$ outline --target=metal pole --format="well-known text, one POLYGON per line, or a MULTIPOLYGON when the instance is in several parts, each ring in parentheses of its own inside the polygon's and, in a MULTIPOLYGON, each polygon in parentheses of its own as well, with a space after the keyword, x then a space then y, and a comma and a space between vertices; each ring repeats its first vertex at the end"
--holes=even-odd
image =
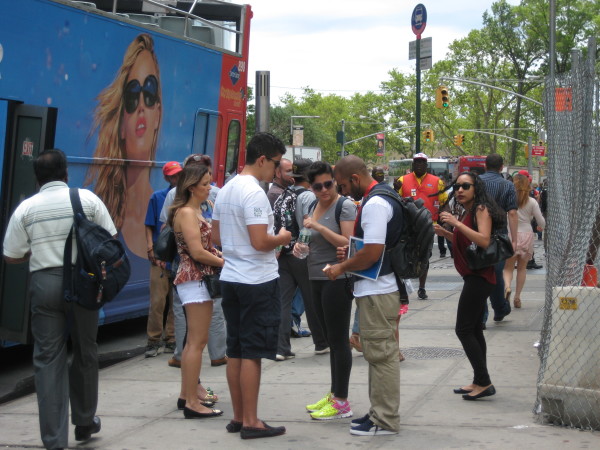
POLYGON ((421 152, 420 138, 421 140, 421 80, 420 57, 420 51, 421 37, 422 36, 418 35, 416 41, 416 125, 415 130, 416 146, 415 153, 421 152))
POLYGON ((549 66, 549 76, 553 83, 555 75, 555 61, 556 57, 555 52, 556 21, 556 0, 550 0, 549 4, 550 10, 550 25, 549 30, 550 34, 549 39, 549 66))
POLYGON ((342 134, 341 153, 341 157, 344 157, 345 155, 345 121, 343 118, 341 122, 342 124, 342 134))
POLYGON ((528 138, 528 171, 530 174, 531 176, 532 172, 533 166, 532 157, 533 159, 532 150, 532 138, 530 135, 528 138))
POLYGON ((256 133, 261 132, 269 132, 270 116, 270 71, 256 71, 256 100, 255 129, 256 133))

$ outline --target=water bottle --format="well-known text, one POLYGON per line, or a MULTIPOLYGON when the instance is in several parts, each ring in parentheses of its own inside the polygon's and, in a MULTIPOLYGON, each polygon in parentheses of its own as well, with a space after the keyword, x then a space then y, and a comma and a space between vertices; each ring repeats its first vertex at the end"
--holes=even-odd
POLYGON ((303 227, 300 231, 297 243, 296 244, 297 248, 295 254, 299 259, 304 259, 308 256, 309 252, 309 245, 311 238, 311 230, 305 227, 303 227))

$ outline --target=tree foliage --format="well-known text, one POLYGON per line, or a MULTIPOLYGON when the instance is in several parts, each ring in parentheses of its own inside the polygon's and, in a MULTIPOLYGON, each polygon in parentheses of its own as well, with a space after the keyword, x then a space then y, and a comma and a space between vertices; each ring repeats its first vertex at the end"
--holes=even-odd
MULTIPOLYGON (((423 130, 428 127, 434 131, 435 143, 422 143, 421 150, 432 156, 501 153, 510 164, 525 164, 522 142, 532 135, 535 141, 544 123, 541 106, 506 92, 479 85, 447 80, 448 77, 471 80, 508 90, 541 102, 545 80, 549 67, 549 8, 547 0, 522 0, 519 5, 511 5, 505 0, 498 0, 483 14, 483 27, 452 43, 445 58, 435 63, 431 70, 422 72, 421 95, 421 122, 423 130), (440 84, 448 86, 450 93, 450 108, 435 109, 435 91, 440 84), (452 137, 463 133, 466 143, 456 148, 452 137)), ((339 159, 340 146, 335 135, 345 127, 345 150, 362 158, 371 164, 383 162, 376 155, 376 133, 386 131, 386 160, 407 157, 415 152, 416 77, 414 73, 405 74, 393 67, 388 73, 388 79, 381 81, 381 92, 356 93, 350 98, 332 94, 324 95, 306 86, 299 98, 288 94, 281 99, 281 105, 270 109, 270 129, 287 144, 291 143, 290 128, 292 116, 319 116, 319 118, 294 119, 294 124, 304 125, 304 145, 322 147, 324 159, 332 163, 339 159)), ((569 70, 572 49, 585 50, 588 37, 598 35, 600 30, 600 0, 556 0, 556 73, 569 70)), ((254 110, 249 108, 247 133, 254 133, 254 110)))

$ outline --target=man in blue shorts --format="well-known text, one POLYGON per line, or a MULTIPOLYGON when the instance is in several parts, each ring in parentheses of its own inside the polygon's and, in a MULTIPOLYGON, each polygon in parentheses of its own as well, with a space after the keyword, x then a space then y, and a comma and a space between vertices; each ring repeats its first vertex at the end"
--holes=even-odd
POLYGON ((222 292, 223 296, 222 305, 227 325, 227 378, 235 417, 226 427, 228 432, 241 432, 241 439, 247 439, 278 436, 285 433, 285 427, 271 427, 258 418, 257 409, 261 372, 261 358, 276 359, 280 313, 280 295, 278 285, 278 265, 275 254, 276 247, 288 244, 291 239, 291 233, 283 227, 276 236, 273 231, 274 221, 273 212, 266 194, 260 186, 261 181, 270 182, 286 150, 284 144, 276 137, 268 133, 259 133, 252 138, 247 147, 246 164, 242 172, 229 181, 219 192, 213 213, 212 232, 213 243, 222 247, 225 264, 221 272, 222 292))

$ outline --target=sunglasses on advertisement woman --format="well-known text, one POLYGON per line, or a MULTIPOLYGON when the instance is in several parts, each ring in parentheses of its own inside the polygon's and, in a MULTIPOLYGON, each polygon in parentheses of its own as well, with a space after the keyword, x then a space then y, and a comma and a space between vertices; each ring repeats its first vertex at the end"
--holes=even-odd
POLYGON ((324 187, 327 191, 328 190, 332 188, 334 183, 333 180, 329 180, 322 183, 315 183, 311 185, 313 192, 320 192, 324 187))
POLYGON ((149 75, 144 81, 143 85, 136 79, 129 81, 125 87, 124 94, 124 103, 125 109, 128 114, 132 114, 137 108, 139 104, 140 93, 144 94, 143 95, 145 107, 153 107, 158 101, 158 81, 154 75, 149 75))

